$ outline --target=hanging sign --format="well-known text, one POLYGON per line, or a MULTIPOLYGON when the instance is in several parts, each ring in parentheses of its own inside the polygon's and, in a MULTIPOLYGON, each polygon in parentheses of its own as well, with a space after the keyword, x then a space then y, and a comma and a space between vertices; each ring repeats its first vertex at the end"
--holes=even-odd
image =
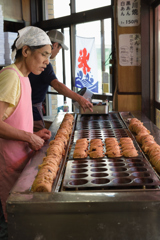
POLYGON ((140 66, 141 64, 141 38, 140 34, 123 34, 119 35, 119 64, 122 66, 140 66))
POLYGON ((85 38, 77 36, 76 37, 76 57, 75 76, 75 87, 80 88, 86 87, 88 89, 93 92, 98 93, 98 75, 97 58, 95 44, 95 38, 85 38))
POLYGON ((118 9, 117 7, 118 13, 118 25, 122 27, 129 27, 138 26, 140 23, 140 0, 118 0, 118 9))

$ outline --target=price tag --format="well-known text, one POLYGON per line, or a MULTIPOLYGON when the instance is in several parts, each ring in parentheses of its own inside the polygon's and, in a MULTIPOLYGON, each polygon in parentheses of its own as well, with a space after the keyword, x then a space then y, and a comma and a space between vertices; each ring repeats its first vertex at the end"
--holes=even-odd
POLYGON ((129 27, 138 26, 140 23, 140 0, 118 0, 118 9, 117 7, 118 13, 117 12, 118 18, 118 25, 122 27, 129 27))

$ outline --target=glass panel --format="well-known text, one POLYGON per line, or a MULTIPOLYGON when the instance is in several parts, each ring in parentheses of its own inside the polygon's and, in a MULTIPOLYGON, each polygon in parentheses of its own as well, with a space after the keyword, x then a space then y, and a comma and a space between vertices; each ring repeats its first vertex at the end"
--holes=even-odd
POLYGON ((111 5, 111 0, 86 0, 88 1, 84 0, 76 0, 76 12, 79 12, 89 10, 96 8, 98 8, 106 6, 111 5))
MULTIPOLYGON (((99 21, 95 21, 93 22, 85 23, 76 25, 76 35, 80 37, 91 38, 95 37, 95 44, 97 55, 98 74, 98 93, 101 94, 102 92, 102 59, 101 41, 101 22, 99 21)), ((104 33, 105 57, 105 74, 107 71, 108 75, 108 80, 106 81, 110 81, 109 70, 110 65, 109 62, 111 51, 111 19, 105 19, 104 22, 104 33)))
MULTIPOLYGON (((71 62, 70 47, 70 32, 69 28, 65 28, 64 30, 65 40, 65 44, 66 44, 68 48, 69 49, 64 51, 65 55, 65 65, 66 81, 66 85, 70 90, 71 88, 71 62)), ((67 103, 68 107, 69 105, 69 110, 71 113, 72 109, 72 99, 68 98, 66 99, 67 103)))
POLYGON ((98 92, 101 93, 102 91, 102 78, 101 55, 101 43, 100 26, 100 21, 96 21, 92 22, 86 23, 76 25, 76 35, 80 37, 89 38, 95 38, 95 44, 97 55, 98 73, 98 92))
POLYGON ((53 2, 54 14, 54 18, 57 18, 65 16, 70 15, 70 0, 54 0, 53 2))
POLYGON ((156 109, 156 125, 160 130, 160 110, 156 109))
MULTIPOLYGON (((70 41, 69 28, 65 28, 64 31, 65 39, 65 43, 68 48, 69 48, 68 50, 64 50, 65 58, 65 67, 66 81, 66 85, 70 90, 71 88, 71 67, 70 50, 70 41)), ((56 75, 58 80, 63 83, 63 73, 62 56, 62 50, 57 54, 55 63, 56 65, 56 75)), ((64 103, 64 96, 62 95, 57 95, 57 106, 59 107, 63 105, 64 103)), ((69 111, 72 111, 71 104, 72 106, 72 100, 69 98, 67 98, 67 104, 69 107, 69 111)), ((60 31, 62 30, 57 30, 60 31)))
POLYGON ((107 76, 105 75, 107 79, 106 78, 106 82, 108 82, 108 85, 106 90, 103 89, 103 92, 108 92, 112 93, 112 78, 110 74, 110 60, 112 57, 112 38, 111 33, 112 35, 111 26, 111 19, 105 19, 104 22, 104 31, 105 47, 105 73, 107 73, 107 76))
POLYGON ((159 89, 158 96, 158 101, 160 101, 160 5, 158 8, 158 62, 157 63, 158 67, 157 65, 158 71, 158 91, 159 89))
MULTIPOLYGON (((155 10, 155 100, 158 102, 160 102, 160 4, 155 10)), ((160 111, 159 109, 155 109, 156 120, 156 124, 159 129, 160 127, 160 111)))
POLYGON ((156 70, 155 74, 156 78, 155 86, 155 90, 156 96, 155 94, 156 101, 160 102, 160 6, 158 6, 155 10, 155 60, 156 70))

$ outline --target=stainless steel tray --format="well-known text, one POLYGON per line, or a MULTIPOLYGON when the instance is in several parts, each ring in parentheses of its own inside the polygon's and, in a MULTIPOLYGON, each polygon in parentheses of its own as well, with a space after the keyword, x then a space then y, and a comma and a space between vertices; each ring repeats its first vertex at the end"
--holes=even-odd
POLYGON ((154 173, 151 167, 148 163, 146 159, 142 157, 136 158, 128 158, 106 159, 97 159, 87 160, 89 159, 82 160, 68 161, 65 176, 63 183, 63 190, 93 190, 114 189, 126 189, 139 188, 137 189, 146 188, 152 188, 160 185, 160 181, 154 173))
POLYGON ((86 121, 84 122, 88 121, 99 120, 97 121, 110 120, 116 120, 121 119, 121 118, 118 112, 111 112, 108 114, 103 114, 97 115, 89 113, 91 114, 79 114, 77 118, 77 122, 82 121, 86 121))
MULTIPOLYGON (((141 150, 134 137, 128 129, 124 128, 120 129, 100 129, 78 130, 74 132, 74 136, 72 145, 70 149, 66 170, 62 187, 63 190, 92 190, 115 189, 131 189, 136 188, 140 189, 145 188, 153 188, 159 186, 160 182, 159 178, 153 169, 150 163, 141 150), (83 159, 79 159, 73 160, 73 154, 74 150, 76 141, 81 138, 87 138, 89 141, 94 138, 100 138, 104 142, 106 137, 114 137, 118 140, 123 137, 130 137, 132 140, 136 149, 138 152, 138 156, 133 158, 127 158, 123 157, 119 158, 109 158, 106 156, 100 159, 92 159, 88 156, 87 158, 83 159)), ((104 153, 105 151, 105 145, 104 147, 104 153)))
POLYGON ((118 139, 124 137, 129 137, 133 138, 133 137, 128 129, 115 129, 111 128, 113 129, 92 129, 80 130, 76 130, 74 131, 73 142, 77 142, 75 141, 81 138, 88 138, 86 139, 90 140, 94 138, 99 138, 103 140, 108 137, 116 137, 118 139))
POLYGON ((115 129, 124 128, 126 127, 122 121, 120 120, 105 120, 101 121, 97 120, 92 120, 94 121, 87 121, 87 122, 85 121, 77 122, 75 130, 88 129, 110 129, 114 128, 115 129))
MULTIPOLYGON (((109 110, 109 106, 107 105, 93 105, 93 109, 92 107, 93 110, 92 114, 105 114, 103 113, 108 114, 109 110)), ((85 110, 85 113, 82 107, 81 106, 79 110, 81 114, 91 114, 91 111, 88 109, 85 110)))

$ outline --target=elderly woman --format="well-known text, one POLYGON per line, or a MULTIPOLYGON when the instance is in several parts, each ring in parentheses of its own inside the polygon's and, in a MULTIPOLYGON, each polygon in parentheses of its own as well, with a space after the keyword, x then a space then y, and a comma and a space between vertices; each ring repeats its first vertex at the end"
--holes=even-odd
POLYGON ((33 118, 32 114, 31 91, 30 83, 28 77, 29 73, 32 72, 38 75, 44 70, 49 63, 49 58, 51 53, 52 45, 48 36, 44 31, 36 27, 29 26, 24 28, 19 31, 19 34, 12 47, 12 58, 16 60, 13 64, 4 68, 0 72, 0 198, 5 218, 7 217, 6 212, 6 201, 10 191, 16 181, 20 175, 29 158, 30 154, 33 150, 39 150, 43 145, 45 140, 48 140, 51 136, 50 130, 44 129, 33 134, 33 118))

